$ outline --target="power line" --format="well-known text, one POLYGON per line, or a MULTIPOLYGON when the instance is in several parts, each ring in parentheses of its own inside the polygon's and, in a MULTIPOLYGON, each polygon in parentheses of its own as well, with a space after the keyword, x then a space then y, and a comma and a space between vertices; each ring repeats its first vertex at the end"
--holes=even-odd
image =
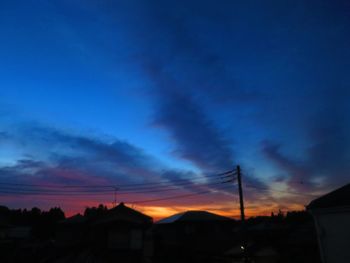
POLYGON ((194 196, 205 194, 212 193, 214 192, 209 190, 208 191, 196 192, 198 193, 183 195, 179 195, 167 197, 163 198, 153 199, 144 200, 128 202, 129 203, 137 204, 144 203, 154 202, 166 200, 181 198, 189 197, 194 196))
MULTIPOLYGON (((116 191, 112 189, 103 190, 99 189, 79 190, 50 190, 50 191, 43 189, 22 189, 7 187, 0 187, 0 193, 7 194, 13 194, 36 195, 71 195, 75 196, 86 195, 110 195, 116 191)), ((167 191, 182 190, 186 190, 182 187, 207 187, 225 184, 229 182, 227 181, 225 182, 221 182, 206 184, 198 184, 178 185, 180 186, 174 185, 171 187, 162 188, 150 190, 150 189, 135 191, 137 190, 131 191, 118 192, 118 194, 127 194, 150 193, 154 193, 167 191)))
POLYGON ((70 188, 54 188, 38 187, 35 185, 24 184, 0 183, 0 189, 9 191, 34 192, 67 193, 73 192, 76 193, 81 193, 114 192, 116 188, 119 193, 126 193, 149 192, 154 192, 165 189, 168 190, 175 190, 182 187, 187 187, 191 186, 194 187, 199 186, 220 184, 223 183, 230 182, 234 179, 226 177, 216 178, 215 181, 207 183, 200 183, 194 182, 189 180, 176 183, 167 184, 150 186, 140 187, 131 188, 131 187, 123 189, 124 188, 114 187, 110 186, 108 189, 102 188, 88 188, 84 187, 82 188, 78 187, 70 188))
MULTIPOLYGON (((137 201, 130 200, 126 200, 125 203, 139 204, 144 203, 154 202, 168 200, 182 198, 189 197, 206 194, 211 193, 215 193, 215 190, 222 189, 226 189, 228 188, 226 185, 225 187, 221 187, 214 190, 208 190, 194 193, 190 194, 179 195, 175 195, 162 198, 149 199, 143 200, 135 200, 137 201)), ((67 201, 72 200, 70 201, 74 201, 77 199, 67 199, 63 197, 69 196, 70 195, 66 195, 62 196, 62 199, 58 199, 46 198, 44 199, 56 201, 67 201)), ((19 195, 15 196, 18 197, 22 197, 19 195)), ((101 201, 103 200, 98 200, 101 201)))
POLYGON ((64 185, 42 184, 32 184, 16 183, 0 182, 0 185, 11 186, 31 187, 52 188, 91 188, 95 189, 98 188, 107 188, 115 189, 115 187, 122 188, 122 186, 126 190, 141 189, 161 187, 168 186, 172 186, 176 184, 191 184, 195 181, 200 180, 211 178, 220 179, 227 179, 228 176, 236 174, 233 171, 227 171, 227 172, 211 175, 205 175, 198 177, 194 177, 186 179, 170 179, 166 181, 162 182, 161 181, 152 183, 141 183, 125 184, 117 185, 119 184, 101 185, 64 185))

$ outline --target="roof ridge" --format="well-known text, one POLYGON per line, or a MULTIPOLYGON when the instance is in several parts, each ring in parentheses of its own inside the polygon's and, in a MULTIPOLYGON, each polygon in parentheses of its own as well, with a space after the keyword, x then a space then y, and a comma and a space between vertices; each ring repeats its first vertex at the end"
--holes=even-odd
POLYGON ((307 209, 327 208, 334 207, 349 206, 350 204, 349 199, 350 201, 350 183, 349 183, 345 185, 327 193, 313 200, 307 205, 307 209))

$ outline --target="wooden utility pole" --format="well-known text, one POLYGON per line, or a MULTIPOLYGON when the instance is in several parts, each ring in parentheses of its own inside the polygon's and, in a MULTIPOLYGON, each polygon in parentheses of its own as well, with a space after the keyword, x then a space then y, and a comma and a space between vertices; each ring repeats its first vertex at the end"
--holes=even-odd
POLYGON ((244 261, 245 263, 249 262, 248 256, 247 245, 246 229, 245 222, 244 203, 243 194, 242 183, 241 174, 241 170, 239 165, 238 164, 236 168, 238 185, 240 204, 241 222, 241 226, 243 242, 241 248, 243 251, 244 261))
POLYGON ((240 207, 241 219, 242 224, 246 223, 245 222, 244 206, 243 195, 242 185, 241 176, 241 172, 240 167, 238 164, 236 168, 237 172, 237 177, 239 192, 240 207))

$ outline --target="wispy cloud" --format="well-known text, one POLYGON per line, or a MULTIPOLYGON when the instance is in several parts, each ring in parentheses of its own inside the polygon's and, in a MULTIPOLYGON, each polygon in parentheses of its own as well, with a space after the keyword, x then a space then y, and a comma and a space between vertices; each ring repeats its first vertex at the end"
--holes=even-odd
MULTIPOLYGON (((68 210, 77 204, 105 202, 109 203, 113 198, 113 193, 103 195, 95 194, 77 196, 69 194, 63 196, 59 193, 55 194, 57 189, 51 191, 47 189, 47 185, 66 186, 97 185, 108 185, 123 190, 118 195, 118 200, 129 202, 146 200, 172 196, 196 193, 200 191, 216 191, 215 195, 221 196, 222 200, 227 200, 228 193, 218 192, 219 187, 214 188, 205 185, 199 186, 197 181, 192 181, 192 178, 197 178, 201 175, 191 171, 174 169, 165 166, 158 160, 132 144, 116 139, 108 141, 84 135, 79 135, 56 129, 28 123, 24 126, 20 124, 6 139, 8 144, 21 145, 22 155, 15 163, 0 167, 0 179, 3 184, 0 188, 4 195, 1 200, 23 205, 41 202, 40 205, 61 204, 68 210), (134 193, 126 191, 119 185, 149 183, 159 184, 159 182, 166 182, 165 191, 157 191, 157 189, 142 189, 134 193), (7 198, 9 191, 19 194, 12 195, 12 199, 7 198), (21 194, 21 192, 37 192, 35 195, 21 194), (24 185, 35 185, 30 188, 24 185), (180 179, 180 184, 176 186, 180 179)), ((194 202, 203 204, 211 200, 204 195, 175 202, 190 204, 194 202)), ((165 204, 172 204, 175 200, 169 199, 161 203, 165 204)), ((206 182, 205 177, 201 183, 206 182)))

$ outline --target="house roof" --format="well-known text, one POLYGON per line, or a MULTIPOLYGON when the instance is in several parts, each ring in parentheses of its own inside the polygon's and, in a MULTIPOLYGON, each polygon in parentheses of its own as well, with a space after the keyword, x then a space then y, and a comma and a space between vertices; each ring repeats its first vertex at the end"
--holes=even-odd
POLYGON ((107 223, 115 221, 122 221, 136 223, 141 224, 145 224, 152 223, 152 217, 150 217, 138 211, 126 206, 125 205, 124 203, 120 203, 119 205, 109 210, 105 217, 97 222, 99 224, 103 223, 107 223))
POLYGON ((307 209, 312 210, 314 209, 327 208, 344 207, 349 206, 350 208, 350 184, 348 184, 344 186, 333 191, 314 200, 310 202, 310 203, 307 207, 307 209))
POLYGON ((75 215, 65 219, 60 222, 62 224, 77 224, 84 223, 88 220, 85 217, 80 214, 77 214, 75 215))
POLYGON ((196 222, 203 221, 201 222, 216 221, 228 221, 233 219, 205 211, 187 211, 185 212, 179 213, 163 219, 157 222, 157 224, 163 224, 179 222, 196 222))

